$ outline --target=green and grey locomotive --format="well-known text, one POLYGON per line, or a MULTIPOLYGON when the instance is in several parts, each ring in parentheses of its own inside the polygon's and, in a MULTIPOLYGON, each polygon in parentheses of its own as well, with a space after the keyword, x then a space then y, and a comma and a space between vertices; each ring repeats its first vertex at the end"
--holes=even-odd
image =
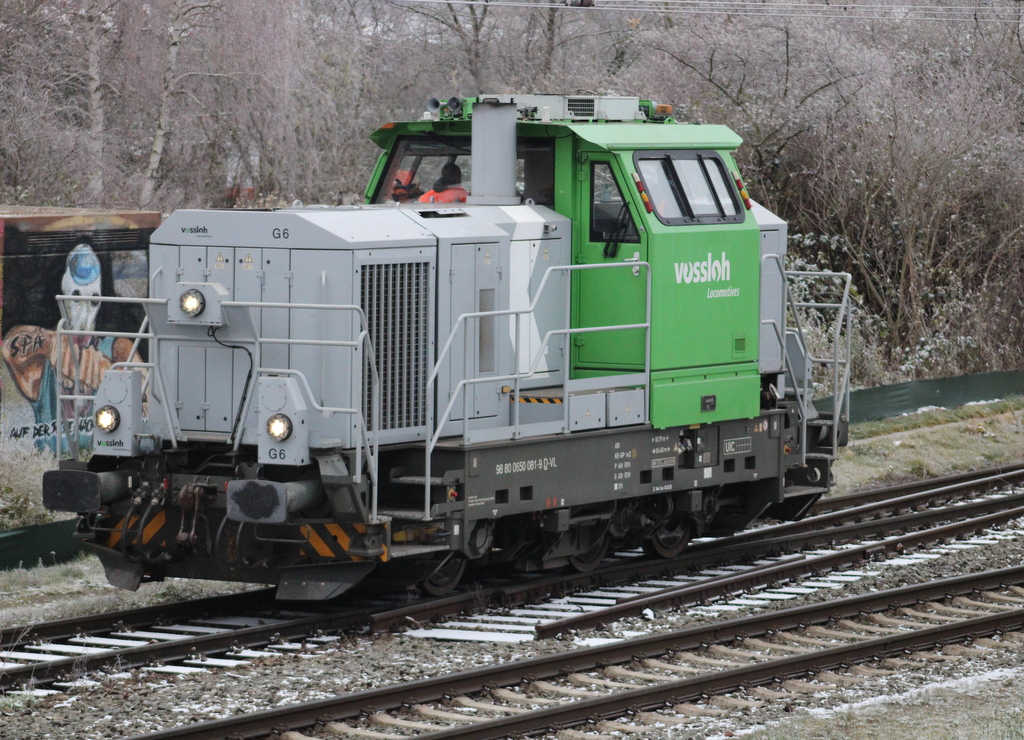
MULTIPOLYGON (((525 570, 595 567, 611 546, 641 546, 654 557, 677 557, 694 537, 732 533, 760 518, 797 519, 830 487, 832 462, 845 439, 849 365, 849 276, 833 272, 797 276, 785 270, 787 223, 749 199, 732 155, 742 140, 725 126, 676 123, 668 107, 626 96, 486 95, 432 103, 421 120, 386 124, 371 137, 383 149, 361 205, 261 210, 179 210, 151 236, 150 291, 147 299, 102 298, 142 304, 146 319, 139 331, 120 333, 145 352, 108 370, 95 397, 65 392, 60 400, 93 416, 95 448, 87 462, 66 458, 43 479, 46 507, 80 514, 77 535, 101 560, 111 583, 127 589, 164 576, 275 583, 281 599, 329 599, 369 577, 441 594, 457 585, 469 564, 525 570), (809 279, 837 285, 833 299, 803 297, 789 283, 809 279), (827 313, 812 338, 797 319, 804 309, 827 313), (830 406, 824 412, 811 401, 823 373, 830 406)), ((83 332, 62 321, 61 342, 83 332)), ((59 296, 63 307, 98 297, 59 296)))

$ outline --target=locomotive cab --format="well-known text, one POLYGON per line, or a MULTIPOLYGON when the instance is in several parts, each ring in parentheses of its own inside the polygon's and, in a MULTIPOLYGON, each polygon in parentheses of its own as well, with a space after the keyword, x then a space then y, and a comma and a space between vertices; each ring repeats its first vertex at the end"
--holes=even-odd
MULTIPOLYGON (((387 124, 372 135, 382 150, 362 205, 249 211, 177 211, 151 238, 146 322, 131 337, 147 359, 119 364, 108 371, 95 398, 63 395, 95 418, 94 451, 87 464, 70 458, 44 477, 44 504, 80 515, 78 535, 102 559, 111 583, 127 588, 167 576, 277 583, 279 599, 328 599, 367 579, 441 594, 457 585, 469 564, 523 570, 596 567, 611 546, 643 546, 653 557, 683 557, 691 537, 734 532, 758 518, 798 519, 830 485, 830 464, 845 436, 849 365, 849 275, 785 271, 786 223, 748 199, 732 154, 742 141, 725 126, 677 124, 665 107, 635 98, 491 95, 437 103, 428 119, 387 124), (816 410, 811 394, 825 387, 833 412, 816 410), (805 327, 799 322, 806 311, 829 314, 805 327)), ((77 330, 62 322, 58 337, 69 342, 77 330)))

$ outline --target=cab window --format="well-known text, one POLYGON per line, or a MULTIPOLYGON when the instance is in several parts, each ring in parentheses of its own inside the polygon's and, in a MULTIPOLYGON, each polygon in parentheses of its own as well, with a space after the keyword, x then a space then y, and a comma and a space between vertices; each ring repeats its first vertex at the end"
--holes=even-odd
MULTIPOLYGON (((442 167, 449 163, 457 165, 461 171, 462 179, 461 187, 472 193, 472 174, 471 145, 469 137, 445 137, 403 137, 397 141, 373 199, 372 203, 415 202, 426 192, 430 191, 441 176, 442 167)), ((517 144, 516 193, 522 198, 541 205, 554 205, 554 142, 521 140, 517 144)))
POLYGON ((469 139, 464 144, 460 141, 408 137, 399 141, 396 145, 378 188, 374 203, 398 202, 416 202, 425 193, 433 189, 435 183, 441 176, 442 167, 450 163, 457 165, 461 171, 462 181, 461 186, 470 192, 472 172, 469 139))
POLYGON ((637 152, 634 156, 636 166, 657 217, 665 224, 743 222, 743 216, 734 187, 721 158, 713 152, 668 151, 664 152, 637 152))
POLYGON ((590 242, 603 242, 607 244, 630 243, 640 243, 639 235, 625 199, 608 162, 594 162, 591 169, 591 203, 590 242))

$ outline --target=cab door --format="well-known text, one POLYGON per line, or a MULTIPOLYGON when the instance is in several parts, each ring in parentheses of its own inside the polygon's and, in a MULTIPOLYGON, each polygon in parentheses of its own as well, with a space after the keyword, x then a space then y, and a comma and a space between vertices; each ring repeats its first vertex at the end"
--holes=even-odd
MULTIPOLYGON (((454 288, 451 292, 450 315, 453 322, 462 314, 498 310, 505 307, 500 306, 501 252, 498 243, 453 244, 451 281, 454 288)), ((501 338, 495 317, 480 317, 467 319, 452 343, 447 360, 452 388, 461 378, 483 378, 497 375, 502 362, 501 338)), ((475 383, 468 386, 469 398, 468 406, 470 420, 497 416, 499 409, 499 383, 475 383)), ((448 418, 453 421, 462 421, 464 405, 461 392, 448 418)), ((439 409, 440 412, 451 397, 451 391, 439 409)))
MULTIPOLYGON (((647 261, 647 236, 633 200, 632 178, 622 170, 618 159, 608 153, 585 154, 576 161, 579 168, 576 179, 577 229, 574 238, 575 264, 602 264, 647 261)), ((591 327, 645 322, 647 272, 624 267, 615 269, 580 271, 575 274, 574 297, 574 327, 591 327)), ((608 373, 644 371, 646 334, 642 329, 577 334, 573 340, 574 377, 591 377, 608 373)))

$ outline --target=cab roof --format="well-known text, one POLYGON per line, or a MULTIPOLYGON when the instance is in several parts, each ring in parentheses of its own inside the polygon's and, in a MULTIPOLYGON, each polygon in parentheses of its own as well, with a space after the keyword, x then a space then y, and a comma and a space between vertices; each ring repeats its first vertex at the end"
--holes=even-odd
POLYGON ((606 149, 657 149, 688 148, 736 150, 743 139, 725 125, 681 124, 664 124, 640 122, 605 123, 574 123, 564 126, 587 142, 606 149))
MULTIPOLYGON (((570 121, 521 121, 517 125, 518 135, 531 138, 560 138, 567 129, 584 141, 607 150, 660 149, 699 149, 736 150, 742 142, 742 138, 725 125, 681 124, 670 121, 594 121, 590 122, 570 121)), ((369 137, 383 149, 388 149, 398 136, 409 135, 470 136, 472 123, 467 120, 419 120, 386 124, 369 137)))

